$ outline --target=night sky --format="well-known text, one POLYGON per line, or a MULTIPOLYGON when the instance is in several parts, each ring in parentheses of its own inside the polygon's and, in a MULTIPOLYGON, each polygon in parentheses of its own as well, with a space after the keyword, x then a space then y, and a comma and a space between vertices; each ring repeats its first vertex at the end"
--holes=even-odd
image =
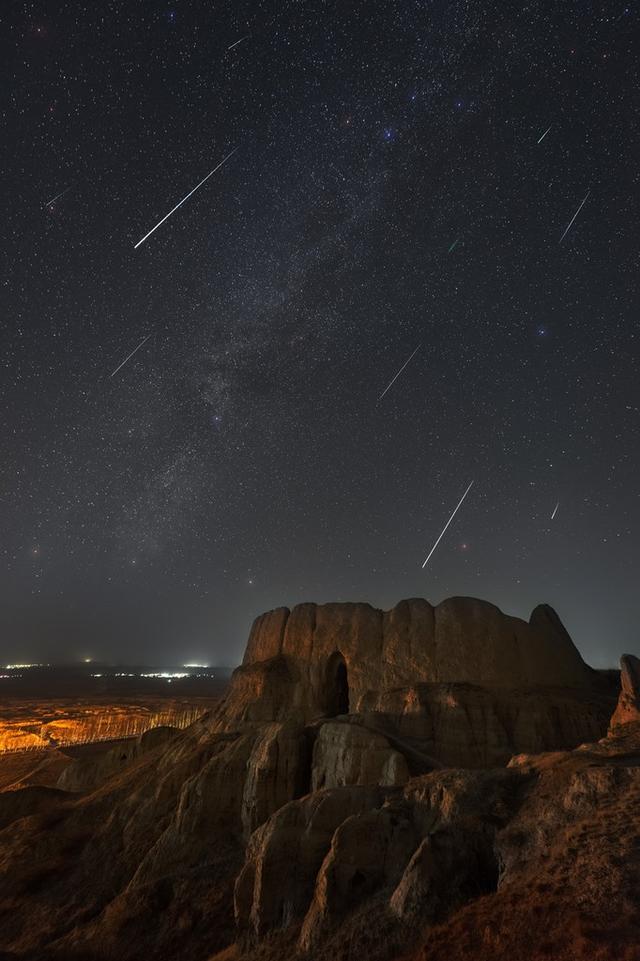
POLYGON ((7 660, 98 658, 159 663, 236 663, 253 617, 266 608, 308 600, 365 600, 387 608, 403 597, 472 594, 526 618, 536 602, 552 603, 591 664, 613 667, 621 651, 640 652, 637 624, 640 419, 638 276, 640 70, 636 5, 622 2, 196 2, 6 2, 0 15, 2 216, 0 485, 0 653, 7 660), (137 249, 133 246, 235 147, 235 154, 137 249), (423 561, 471 480, 475 483, 424 571, 423 561), (415 355, 381 400, 382 392, 414 351, 415 355), (149 338, 118 372, 109 376, 145 338, 149 338))

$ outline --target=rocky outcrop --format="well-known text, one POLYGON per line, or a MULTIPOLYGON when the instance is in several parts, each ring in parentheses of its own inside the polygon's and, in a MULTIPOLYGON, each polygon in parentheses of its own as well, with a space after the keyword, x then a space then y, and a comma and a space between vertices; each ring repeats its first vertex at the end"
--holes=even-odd
POLYGON ((320 867, 330 847, 335 831, 350 816, 380 808, 385 796, 381 788, 351 787, 317 792, 281 807, 249 840, 245 863, 236 881, 234 899, 236 921, 241 934, 259 937, 271 930, 284 927, 303 915, 308 909, 320 867))
POLYGON ((544 605, 535 609, 529 623, 504 614, 495 606, 473 598, 452 598, 434 607, 422 598, 403 601, 386 613, 365 604, 300 604, 290 612, 284 607, 260 616, 252 628, 243 665, 234 675, 228 697, 218 716, 220 727, 247 721, 272 721, 294 717, 304 723, 326 713, 359 712, 374 693, 425 683, 462 682, 499 689, 551 686, 584 691, 594 688, 595 676, 582 659, 554 611, 544 605), (346 672, 348 687, 346 710, 334 710, 336 682, 341 670, 346 672))
POLYGON ((305 916, 299 940, 299 947, 308 954, 322 944, 345 916, 364 900, 379 890, 397 882, 416 845, 415 830, 409 811, 400 804, 378 810, 369 811, 346 818, 333 834, 330 847, 317 874, 312 898, 305 916))
POLYGON ((358 725, 333 722, 323 724, 320 728, 313 750, 311 790, 355 784, 388 786, 403 785, 409 778, 409 769, 403 753, 393 749, 385 737, 358 725))
MULTIPOLYGON (((506 917, 515 914, 553 862, 568 873, 576 850, 590 917, 605 915, 615 890, 637 890, 633 853, 640 785, 640 726, 629 723, 637 696, 635 661, 625 661, 618 723, 604 739, 614 702, 604 681, 582 661, 556 615, 547 607, 536 608, 528 625, 483 602, 458 598, 433 607, 425 601, 404 601, 386 613, 364 605, 302 605, 265 614, 254 623, 244 662, 217 711, 182 732, 155 731, 93 762, 73 761, 58 781, 63 790, 26 797, 23 815, 15 796, 5 802, 6 828, 0 831, 0 949, 29 961, 177 960, 182 957, 268 958, 326 961, 345 955, 392 961, 425 937, 430 958, 438 958, 436 934, 471 910, 480 912, 471 930, 482 935, 465 957, 505 961, 529 955, 508 952, 478 906, 504 898, 506 917), (588 860, 592 844, 598 846, 598 864, 588 860), (593 826, 604 808, 609 813, 596 830, 593 826), (590 825, 583 838, 575 825, 590 825)), ((471 935, 462 922, 447 944, 451 953, 471 935)), ((528 937, 539 935, 531 914, 528 937)))
POLYGON ((259 733, 254 743, 248 760, 242 798, 241 815, 246 838, 273 813, 293 798, 301 796, 308 788, 310 742, 302 727, 296 723, 268 724, 259 733))
POLYGON ((416 681, 466 681, 507 687, 546 684, 582 687, 589 684, 590 674, 554 610, 543 604, 533 611, 529 623, 505 614, 492 604, 471 597, 452 597, 434 607, 421 598, 402 601, 389 611, 383 613, 367 604, 300 604, 290 612, 285 607, 262 615, 256 620, 250 635, 244 662, 250 664, 282 655, 300 659, 310 665, 323 660, 336 650, 352 661, 360 654, 364 663, 350 665, 356 706, 361 687, 390 688, 416 681))
POLYGON ((632 655, 622 655, 620 662, 621 670, 621 688, 616 709, 611 719, 611 730, 626 724, 640 721, 640 659, 632 655))
POLYGON ((445 684, 417 684, 410 687, 370 693, 362 700, 363 713, 355 716, 367 718, 387 735, 393 734, 410 741, 423 753, 446 765, 478 767, 506 763, 514 753, 535 752, 573 746, 600 737, 606 730, 613 703, 612 695, 601 690, 581 691, 555 688, 519 689, 490 688, 477 685, 449 683, 445 684))
POLYGON ((171 741, 178 733, 176 729, 164 726, 151 729, 135 738, 129 739, 118 744, 110 750, 98 755, 92 755, 88 758, 80 757, 70 762, 64 769, 58 778, 57 787, 66 791, 86 791, 96 787, 105 780, 122 770, 127 765, 134 762, 148 752, 171 741))
POLYGON ((374 719, 364 726, 385 736, 402 737, 418 751, 440 763, 478 766, 506 762, 512 754, 572 746, 602 735, 611 713, 611 694, 602 678, 585 665, 554 610, 543 605, 534 609, 529 623, 503 614, 496 606, 471 598, 453 598, 434 607, 421 598, 403 601, 386 613, 365 604, 302 604, 290 611, 283 607, 258 617, 252 628, 243 665, 234 673, 228 694, 212 720, 212 731, 230 731, 242 726, 286 721, 304 726, 339 714, 374 719))
POLYGON ((517 806, 518 790, 526 776, 517 771, 490 772, 441 771, 410 781, 402 791, 390 788, 373 794, 362 789, 344 788, 318 792, 279 811, 252 838, 247 850, 247 860, 236 885, 236 915, 242 931, 254 938, 302 920, 299 947, 309 953, 325 941, 344 916, 372 895, 383 893, 389 911, 402 920, 414 917, 437 919, 465 900, 469 891, 495 890, 499 872, 493 849, 496 833, 517 806), (274 885, 273 878, 283 869, 282 857, 289 857, 295 866, 291 880, 274 885))
POLYGON ((546 958, 551 942, 563 945, 562 917, 573 919, 577 904, 582 907, 581 936, 585 957, 611 958, 616 955, 597 953, 612 928, 620 931, 620 946, 634 943, 632 915, 638 909, 633 893, 640 876, 637 859, 631 855, 640 842, 640 823, 633 812, 640 795, 640 734, 637 729, 623 741, 602 741, 583 750, 523 758, 508 769, 438 771, 409 781, 402 790, 387 789, 369 796, 363 810, 352 809, 363 801, 362 789, 335 788, 292 803, 272 817, 251 840, 236 887, 236 912, 246 945, 242 957, 249 960, 258 942, 288 930, 297 932, 297 947, 304 957, 318 961, 332 958, 346 942, 354 957, 397 958, 387 946, 422 935, 429 945, 419 959, 464 959, 546 958), (563 904, 551 931, 534 922, 545 910, 549 895, 563 904), (295 879, 282 881, 284 902, 272 882, 283 867, 283 852, 288 852, 295 879), (319 803, 327 804, 331 812, 320 831, 309 828, 319 803), (490 921, 487 905, 492 905, 501 922, 490 921), (450 930, 443 950, 437 933, 450 930), (464 921, 465 912, 475 912, 475 921, 464 921), (375 932, 385 931, 385 941, 376 940, 375 932), (627 894, 616 909, 616 895, 627 894))

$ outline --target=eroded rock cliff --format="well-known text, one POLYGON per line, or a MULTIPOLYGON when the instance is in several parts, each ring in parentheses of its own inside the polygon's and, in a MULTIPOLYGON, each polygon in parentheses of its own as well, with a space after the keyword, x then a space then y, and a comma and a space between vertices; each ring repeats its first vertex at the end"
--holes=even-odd
POLYGON ((612 731, 619 727, 629 723, 640 721, 640 659, 632 655, 622 655, 620 664, 621 668, 621 688, 616 709, 612 717, 610 726, 612 731))
POLYGON ((306 722, 318 715, 344 713, 336 702, 336 674, 344 667, 348 680, 348 712, 358 712, 379 693, 423 683, 464 682, 494 689, 561 687, 589 692, 594 687, 594 672, 586 666, 554 611, 543 605, 534 610, 529 623, 502 613, 496 606, 473 598, 452 598, 434 607, 423 599, 404 600, 386 613, 365 604, 301 604, 291 611, 283 607, 259 616, 252 628, 242 667, 234 675, 230 692, 220 715, 220 722, 276 720, 294 713, 306 722))
MULTIPOLYGON (((610 735, 604 736, 616 701, 604 680, 584 664, 554 612, 538 607, 527 625, 478 600, 455 599, 434 608, 425 601, 406 601, 385 614, 366 605, 306 605, 261 616, 253 627, 245 659, 219 709, 184 732, 157 732, 84 770, 80 761, 65 769, 57 790, 8 797, 0 811, 0 949, 23 961, 74 961, 212 959, 323 959, 366 956, 372 961, 391 961, 425 940, 430 961, 449 937, 450 958, 517 959, 518 940, 501 940, 481 906, 492 902, 496 916, 507 917, 510 890, 521 896, 557 865, 554 892, 574 857, 583 879, 584 910, 575 917, 586 952, 598 948, 614 891, 629 892, 638 881, 638 861, 629 855, 638 840, 640 741, 634 661, 623 661, 623 686, 610 735), (478 920, 466 934, 459 920, 475 910, 478 920), (588 860, 592 842, 598 847, 597 865, 588 860), (626 818, 625 838, 612 837, 626 818)), ((527 960, 546 957, 546 935, 530 916, 527 960)))
POLYGON ((506 762, 512 753, 570 746, 603 734, 611 711, 610 693, 596 673, 585 664, 555 612, 545 605, 535 608, 529 623, 503 614, 496 606, 471 598, 452 598, 434 607, 422 598, 403 601, 386 613, 365 604, 302 604, 291 611, 283 607, 259 616, 252 627, 242 667, 234 673, 229 692, 212 723, 216 732, 287 719, 306 725, 323 717, 349 714, 384 735, 410 739, 425 754, 446 764, 481 765, 506 762))

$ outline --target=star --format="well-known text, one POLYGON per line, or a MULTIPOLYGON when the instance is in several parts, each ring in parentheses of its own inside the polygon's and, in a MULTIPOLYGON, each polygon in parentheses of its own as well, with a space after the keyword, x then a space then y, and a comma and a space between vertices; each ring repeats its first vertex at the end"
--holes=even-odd
MULTIPOLYGON (((617 80, 638 72, 627 30, 637 9, 623 0, 616 11, 568 10, 560 37, 542 4, 528 4, 512 19, 496 1, 478 19, 422 18, 414 4, 369 4, 365 24, 354 4, 336 4, 326 30, 312 4, 292 4, 291 16, 273 17, 272 4, 160 3, 128 5, 126 22, 87 5, 57 4, 55 27, 38 4, 4 3, 2 23, 23 48, 7 60, 5 207, 0 228, 13 268, 1 282, 5 331, 0 396, 3 407, 1 585, 9 637, 26 644, 50 613, 51 644, 63 661, 87 630, 104 644, 105 656, 173 659, 177 608, 188 631, 206 627, 207 644, 228 664, 240 657, 248 617, 312 597, 392 603, 408 594, 457 593, 473 587, 477 555, 492 565, 487 598, 521 616, 525 597, 540 601, 551 578, 560 614, 583 626, 575 642, 599 667, 616 659, 621 641, 637 645, 631 614, 619 615, 615 642, 596 630, 601 563, 590 549, 594 532, 629 528, 640 461, 631 429, 639 415, 637 303, 640 279, 631 268, 638 219, 626 196, 637 106, 617 80), (472 477, 478 493, 470 493, 421 576, 420 564, 472 477), (36 582, 46 598, 74 597, 73 626, 62 603, 39 609, 30 593, 36 582), (103 624, 94 600, 98 583, 109 592, 110 623, 103 624), (513 591, 513 565, 526 544, 521 592, 513 591), (201 181, 234 145, 241 148, 208 182, 201 181), (540 543, 540 518, 563 542, 540 543), (256 558, 270 577, 259 579, 243 565, 256 558), (548 519, 558 499, 581 506, 548 519), (519 58, 515 73, 504 53, 506 37, 519 58), (205 583, 211 589, 206 610, 194 606, 205 583), (69 37, 96 41, 98 55, 69 37)), ((633 610, 631 546, 610 535, 606 594, 615 612, 633 610)))

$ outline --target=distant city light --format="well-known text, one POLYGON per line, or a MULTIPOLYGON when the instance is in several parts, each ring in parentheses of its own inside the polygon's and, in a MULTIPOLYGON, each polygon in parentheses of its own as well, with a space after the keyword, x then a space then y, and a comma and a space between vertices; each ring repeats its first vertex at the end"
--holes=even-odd
MULTIPOLYGON (((89 676, 96 678, 108 676, 116 678, 138 678, 161 679, 169 681, 174 679, 191 678, 207 678, 212 679, 215 675, 212 673, 199 673, 195 674, 190 671, 178 671, 174 672, 165 671, 138 673, 130 672, 114 672, 113 674, 93 673, 89 676)), ((188 665, 191 667, 196 667, 196 665, 188 665)))
POLYGON ((17 663, 15 664, 8 664, 4 665, 4 670, 15 670, 35 668, 49 667, 49 664, 41 663, 17 663))
POLYGON ((150 673, 144 673, 140 674, 140 677, 149 678, 162 678, 167 679, 178 678, 182 678, 190 676, 187 672, 152 672, 150 673))
MULTIPOLYGON (((213 673, 194 674, 192 670, 200 670, 209 671, 211 666, 204 664, 193 663, 183 665, 185 671, 162 671, 139 673, 122 671, 111 673, 94 673, 89 676, 97 678, 107 676, 133 678, 137 677, 146 678, 173 679, 180 679, 188 677, 214 677, 213 673)), ((13 663, 0 666, 0 670, 12 671, 52 667, 47 663, 13 663)), ((93 658, 84 658, 82 663, 89 664, 93 662, 93 658)), ((8 678, 18 676, 14 674, 2 674, 0 677, 8 678)))

